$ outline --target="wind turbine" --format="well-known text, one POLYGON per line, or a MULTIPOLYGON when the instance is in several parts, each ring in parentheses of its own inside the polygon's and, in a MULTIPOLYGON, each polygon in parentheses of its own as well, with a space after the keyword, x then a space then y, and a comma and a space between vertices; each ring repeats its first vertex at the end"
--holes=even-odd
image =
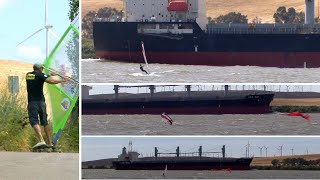
POLYGON ((262 151, 264 147, 261 147, 257 146, 260 150, 260 157, 262 157, 262 151))
POLYGON ((53 25, 49 24, 48 23, 48 0, 45 0, 45 24, 43 28, 41 28, 32 34, 24 40, 17 45, 18 46, 25 42, 32 37, 40 32, 45 29, 46 31, 46 58, 48 57, 49 53, 49 31, 55 38, 59 39, 59 37, 51 30, 53 27, 53 25))
POLYGON ((280 148, 276 148, 279 150, 280 154, 281 158, 282 157, 283 147, 283 145, 279 146, 278 147, 280 148))

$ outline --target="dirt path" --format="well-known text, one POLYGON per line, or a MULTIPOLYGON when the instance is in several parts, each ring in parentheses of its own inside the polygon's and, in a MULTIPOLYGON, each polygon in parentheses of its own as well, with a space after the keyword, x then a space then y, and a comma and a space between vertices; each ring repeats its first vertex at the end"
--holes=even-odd
POLYGON ((0 152, 0 173, 1 179, 11 180, 16 179, 21 179, 44 180, 42 179, 51 180, 58 179, 79 180, 79 154, 73 153, 42 153, 6 152, 0 152))

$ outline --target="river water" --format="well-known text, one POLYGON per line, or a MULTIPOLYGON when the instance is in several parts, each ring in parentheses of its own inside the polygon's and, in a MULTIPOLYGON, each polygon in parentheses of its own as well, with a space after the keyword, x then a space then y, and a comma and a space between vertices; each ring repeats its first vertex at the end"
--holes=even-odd
POLYGON ((149 68, 145 68, 150 72, 150 76, 141 72, 137 63, 125 63, 103 60, 82 60, 82 82, 85 83, 320 83, 320 68, 311 69, 295 68, 289 69, 275 68, 248 66, 219 67, 209 66, 176 65, 160 64, 150 64, 149 68))
POLYGON ((82 134, 85 135, 320 135, 320 114, 311 114, 311 122, 307 121, 299 117, 290 117, 282 115, 278 113, 273 114, 257 115, 175 115, 171 116, 175 121, 173 126, 171 126, 162 121, 160 115, 82 115, 82 134))
POLYGON ((295 171, 297 170, 287 171, 283 170, 279 171, 272 170, 268 171, 259 170, 241 171, 224 172, 220 171, 167 171, 165 178, 163 176, 163 171, 118 171, 110 169, 101 170, 84 169, 82 172, 82 178, 85 179, 318 179, 320 176, 320 171, 295 171))

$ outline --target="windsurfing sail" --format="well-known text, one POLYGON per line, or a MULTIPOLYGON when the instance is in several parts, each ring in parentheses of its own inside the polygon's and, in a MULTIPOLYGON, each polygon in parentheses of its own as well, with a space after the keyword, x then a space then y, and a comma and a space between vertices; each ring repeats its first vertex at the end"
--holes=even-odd
POLYGON ((166 164, 165 169, 163 173, 163 177, 165 177, 167 173, 167 166, 166 164))
POLYGON ((51 110, 51 116, 52 126, 53 132, 52 142, 56 144, 67 121, 78 99, 79 93, 79 32, 77 28, 72 24, 67 29, 47 58, 44 63, 44 73, 49 74, 53 72, 57 73, 60 77, 69 76, 69 82, 53 85, 49 84, 46 86, 50 101, 49 106, 51 110))
POLYGON ((294 112, 287 114, 282 114, 284 115, 297 117, 301 117, 305 119, 306 120, 310 121, 311 119, 310 120, 311 116, 308 114, 304 114, 300 112, 294 112))
POLYGON ((148 63, 145 51, 144 42, 142 41, 141 43, 142 47, 142 51, 145 63, 146 63, 146 64, 148 68, 148 63))
POLYGON ((173 125, 173 120, 168 114, 164 113, 161 115, 161 118, 167 123, 171 125, 173 125))

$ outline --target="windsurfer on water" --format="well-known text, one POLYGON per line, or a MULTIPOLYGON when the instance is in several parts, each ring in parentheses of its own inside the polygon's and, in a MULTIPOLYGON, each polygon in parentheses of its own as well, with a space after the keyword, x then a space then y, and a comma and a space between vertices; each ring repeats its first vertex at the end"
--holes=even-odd
POLYGON ((170 123, 168 124, 173 125, 173 120, 168 114, 164 112, 165 113, 162 113, 161 117, 163 118, 165 122, 170 123))
POLYGON ((45 133, 48 140, 47 142, 49 146, 53 146, 50 135, 51 135, 50 128, 47 119, 46 105, 44 96, 43 89, 44 82, 51 84, 56 84, 63 83, 68 81, 67 77, 64 77, 60 80, 56 80, 50 77, 58 75, 52 71, 51 76, 45 75, 47 74, 42 73, 43 69, 43 65, 38 63, 33 65, 33 71, 26 74, 26 79, 28 98, 28 113, 30 124, 34 130, 37 136, 38 142, 33 148, 46 144, 43 137, 41 133, 41 129, 39 125, 39 119, 41 124, 44 128, 45 133))
POLYGON ((140 69, 141 71, 146 73, 148 75, 149 74, 146 70, 142 69, 145 67, 141 64, 140 65, 140 69))

